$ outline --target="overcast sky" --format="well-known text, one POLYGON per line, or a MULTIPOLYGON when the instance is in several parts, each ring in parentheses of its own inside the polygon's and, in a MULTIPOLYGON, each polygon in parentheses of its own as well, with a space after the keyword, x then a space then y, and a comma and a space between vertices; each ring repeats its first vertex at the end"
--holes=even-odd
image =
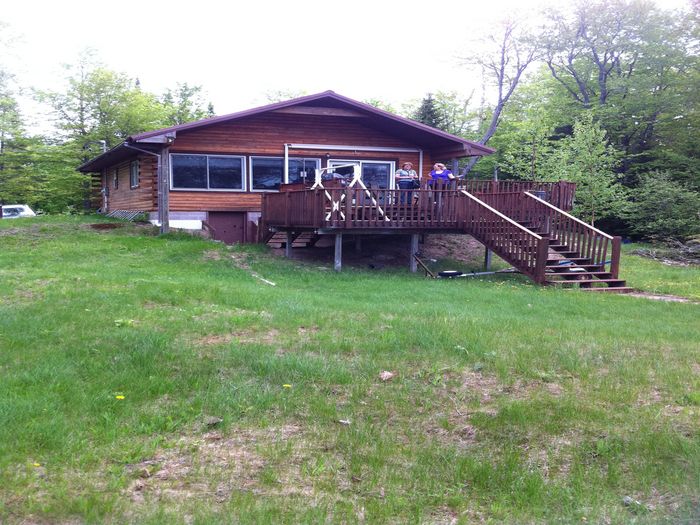
MULTIPOLYGON (((542 6, 561 5, 565 0, 490 0, 370 1, 298 0, 293 2, 198 0, 157 2, 125 0, 119 2, 18 0, 5 2, 0 13, 0 20, 8 24, 1 42, 10 34, 19 38, 0 55, 0 60, 12 69, 21 85, 45 89, 62 90, 65 73, 60 64, 75 63, 80 51, 90 47, 107 67, 140 79, 143 90, 158 93, 180 81, 203 86, 219 115, 266 103, 265 94, 277 90, 314 93, 330 89, 357 100, 380 99, 397 107, 430 91, 456 91, 466 95, 479 86, 478 75, 460 62, 476 36, 491 33, 497 21, 509 15, 532 12, 542 6)), ((673 8, 686 5, 689 0, 656 0, 657 4, 673 8)))

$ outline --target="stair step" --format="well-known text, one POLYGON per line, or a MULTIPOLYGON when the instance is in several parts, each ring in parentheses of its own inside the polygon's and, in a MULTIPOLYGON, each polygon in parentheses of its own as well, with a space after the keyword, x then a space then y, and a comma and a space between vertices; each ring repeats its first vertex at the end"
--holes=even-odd
POLYGON ((608 287, 586 288, 581 288, 578 290, 585 292, 598 292, 617 293, 621 294, 633 292, 635 288, 628 287, 608 287))
POLYGON ((589 264, 566 264, 562 265, 556 264, 546 264, 546 270, 561 270, 563 273, 573 268, 580 268, 592 271, 601 268, 601 265, 589 264))
MULTIPOLYGON (((579 282, 585 285, 596 284, 605 284, 609 286, 623 286, 626 282, 625 280, 617 278, 608 277, 604 278, 583 280, 579 282)), ((567 284, 576 283, 577 281, 548 281, 546 281, 555 284, 567 284)), ((551 274, 546 274, 547 278, 552 277, 557 277, 562 274, 553 274, 549 273, 551 274)))
POLYGON ((548 259, 547 261, 547 265, 557 264, 561 261, 581 262, 586 261, 590 261, 590 258, 580 257, 566 257, 563 259, 548 259))
POLYGON ((599 277, 599 279, 593 282, 601 282, 605 278, 611 278, 612 274, 610 272, 598 271, 568 271, 564 272, 555 272, 546 274, 549 277, 559 277, 568 278, 568 280, 571 280, 582 277, 599 277))

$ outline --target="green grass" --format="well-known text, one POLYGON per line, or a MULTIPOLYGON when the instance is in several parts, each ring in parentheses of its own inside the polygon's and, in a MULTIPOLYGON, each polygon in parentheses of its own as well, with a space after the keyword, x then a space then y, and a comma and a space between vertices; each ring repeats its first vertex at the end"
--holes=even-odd
POLYGON ((695 301, 700 301, 700 266, 674 266, 663 264, 648 258, 629 254, 634 250, 646 246, 637 244, 623 245, 623 252, 625 256, 621 270, 622 277, 628 280, 629 285, 653 293, 670 294, 689 298, 695 301))
MULTIPOLYGON (((622 523, 695 522, 700 516, 700 340, 699 305, 542 289, 514 276, 485 279, 428 280, 401 270, 332 272, 332 260, 323 267, 273 257, 260 245, 230 248, 186 235, 157 236, 148 229, 131 225, 99 232, 87 226, 104 218, 43 218, 0 222, 0 508, 0 522, 227 523, 371 522, 622 523), (385 383, 378 376, 385 369, 397 374, 385 383), (641 503, 624 506, 625 495, 641 503)), ((633 286, 697 298, 697 269, 673 268, 625 254, 621 272, 633 286)))

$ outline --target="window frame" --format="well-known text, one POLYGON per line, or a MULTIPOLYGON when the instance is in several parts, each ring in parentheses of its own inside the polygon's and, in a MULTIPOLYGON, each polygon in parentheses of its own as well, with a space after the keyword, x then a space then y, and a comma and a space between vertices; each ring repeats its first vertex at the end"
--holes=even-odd
POLYGON ((118 167, 114 167, 116 168, 113 168, 112 178, 113 176, 112 185, 114 190, 118 190, 119 188, 119 171, 118 167))
MULTIPOLYGON (((250 155, 250 192, 257 192, 265 193, 274 192, 278 192, 280 189, 255 189, 253 183, 253 179, 254 159, 276 159, 282 161, 282 168, 283 168, 281 184, 289 184, 288 173, 289 175, 289 164, 286 170, 284 168, 284 156, 264 155, 250 155), (285 179, 285 173, 287 176, 285 179)), ((292 157, 288 157, 288 161, 314 161, 316 165, 316 169, 320 169, 322 162, 320 157, 292 157)), ((313 173, 311 177, 307 176, 307 180, 314 180, 315 173, 313 173)))
POLYGON ((140 180, 139 173, 140 169, 139 160, 137 159, 131 161, 129 165, 129 179, 130 189, 135 189, 139 187, 139 178, 140 180))
POLYGON ((388 186, 386 189, 390 190, 395 189, 395 179, 394 175, 396 171, 396 166, 397 162, 395 160, 381 159, 382 160, 374 159, 346 159, 330 158, 327 162, 327 167, 334 163, 343 164, 348 164, 355 163, 359 164, 360 170, 362 174, 363 164, 367 163, 370 164, 388 164, 390 168, 388 186))
POLYGON ((247 181, 248 173, 246 156, 242 155, 220 154, 198 153, 169 153, 169 185, 170 191, 206 192, 247 192, 247 181), (206 174, 207 188, 197 188, 175 187, 174 182, 173 165, 172 158, 176 156, 197 156, 206 157, 207 173, 206 174), (209 188, 209 157, 216 157, 235 158, 241 160, 241 188, 209 188))

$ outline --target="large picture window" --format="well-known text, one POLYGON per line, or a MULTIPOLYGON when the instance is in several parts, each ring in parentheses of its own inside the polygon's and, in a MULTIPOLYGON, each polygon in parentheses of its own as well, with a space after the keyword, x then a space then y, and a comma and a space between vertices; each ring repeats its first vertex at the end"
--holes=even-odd
MULTIPOLYGON (((271 190, 278 190, 284 178, 284 157, 251 157, 251 176, 252 180, 251 185, 252 190, 258 190, 262 191, 271 190)), ((320 168, 320 159, 311 159, 289 158, 289 171, 288 183, 294 183, 301 182, 305 176, 306 180, 310 182, 314 180, 315 173, 314 170, 320 168)))
POLYGON ((284 175, 284 159, 272 157, 251 157, 252 190, 278 190, 283 179, 284 175))
POLYGON ((215 190, 244 190, 245 172, 245 161, 243 157, 234 156, 171 154, 172 189, 215 190))

